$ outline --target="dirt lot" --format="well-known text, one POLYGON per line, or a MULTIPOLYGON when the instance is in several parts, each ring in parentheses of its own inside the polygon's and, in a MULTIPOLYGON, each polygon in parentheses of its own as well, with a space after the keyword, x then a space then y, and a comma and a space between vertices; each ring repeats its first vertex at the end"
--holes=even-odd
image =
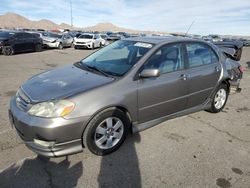
POLYGON ((107 187, 198 187, 224 187, 250 188, 250 62, 250 48, 245 48, 243 52, 242 63, 247 68, 242 81, 242 90, 240 94, 231 95, 224 110, 218 114, 213 114, 203 111, 180 118, 168 121, 138 134, 129 137, 121 148, 113 154, 103 157, 99 157, 85 152, 71 156, 47 160, 38 158, 34 153, 28 150, 10 126, 7 113, 10 97, 14 95, 19 85, 31 76, 43 71, 75 62, 93 51, 89 50, 76 50, 72 49, 58 50, 49 50, 38 53, 29 53, 16 55, 8 57, 0 55, 0 163, 0 187, 107 187))

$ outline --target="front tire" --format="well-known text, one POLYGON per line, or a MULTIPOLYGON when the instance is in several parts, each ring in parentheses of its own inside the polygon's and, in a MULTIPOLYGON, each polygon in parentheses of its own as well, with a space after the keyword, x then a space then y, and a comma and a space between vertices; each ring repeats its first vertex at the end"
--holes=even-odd
POLYGON ((110 110, 102 112, 96 115, 89 123, 83 134, 83 144, 88 150, 94 154, 99 155, 106 155, 115 151, 121 146, 125 139, 128 131, 128 128, 130 124, 130 122, 126 115, 122 111, 118 109, 113 109, 115 110, 110 110))
POLYGON ((228 98, 229 93, 229 89, 226 84, 221 84, 216 90, 214 93, 214 94, 212 98, 212 102, 210 108, 209 107, 208 111, 213 113, 217 113, 223 110, 224 106, 225 106, 228 98))
POLYGON ((35 47, 35 52, 41 52, 42 50, 42 45, 40 44, 36 44, 35 47))
POLYGON ((59 42, 58 49, 61 50, 63 49, 63 45, 60 43, 59 42))
POLYGON ((95 46, 93 42, 91 49, 94 50, 95 48, 95 46))
POLYGON ((2 53, 7 56, 13 55, 14 54, 14 50, 12 46, 4 46, 2 50, 2 53))

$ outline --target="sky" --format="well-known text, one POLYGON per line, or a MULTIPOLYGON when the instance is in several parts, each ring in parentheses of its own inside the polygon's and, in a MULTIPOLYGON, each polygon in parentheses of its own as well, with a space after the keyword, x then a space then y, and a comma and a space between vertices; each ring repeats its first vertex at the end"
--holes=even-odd
MULTIPOLYGON (((73 20, 73 25, 79 27, 85 27, 95 25, 101 22, 110 22, 118 26, 133 29, 154 31, 177 32, 186 32, 193 21, 194 22, 189 32, 195 34, 207 35, 208 34, 250 35, 250 0, 165 0, 72 0, 73 20)), ((32 20, 48 19, 59 24, 63 22, 70 24, 71 20, 70 11, 70 0, 53 0, 49 1, 43 0, 0 0, 0 15, 10 12, 18 13, 32 20)))

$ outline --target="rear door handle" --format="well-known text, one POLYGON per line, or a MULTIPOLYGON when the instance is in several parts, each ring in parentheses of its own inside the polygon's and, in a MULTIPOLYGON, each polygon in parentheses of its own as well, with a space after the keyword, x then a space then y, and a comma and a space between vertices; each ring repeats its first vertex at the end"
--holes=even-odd
POLYGON ((219 66, 216 66, 215 69, 216 72, 219 72, 220 70, 219 66))
POLYGON ((188 76, 186 74, 182 74, 180 77, 180 80, 185 80, 183 81, 187 80, 188 76))

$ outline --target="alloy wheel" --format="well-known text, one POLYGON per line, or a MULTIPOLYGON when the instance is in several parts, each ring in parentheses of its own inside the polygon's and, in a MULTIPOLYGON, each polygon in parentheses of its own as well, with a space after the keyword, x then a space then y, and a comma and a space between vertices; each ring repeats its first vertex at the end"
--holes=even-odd
POLYGON ((215 108, 218 109, 222 108, 224 105, 225 104, 227 95, 225 89, 221 88, 222 89, 219 89, 215 96, 214 103, 215 108))
POLYGON ((110 117, 108 118, 107 118, 98 125, 95 131, 95 133, 94 137, 96 146, 101 149, 109 149, 117 145, 121 139, 123 135, 124 131, 124 127, 123 123, 119 118, 115 117, 110 117))

